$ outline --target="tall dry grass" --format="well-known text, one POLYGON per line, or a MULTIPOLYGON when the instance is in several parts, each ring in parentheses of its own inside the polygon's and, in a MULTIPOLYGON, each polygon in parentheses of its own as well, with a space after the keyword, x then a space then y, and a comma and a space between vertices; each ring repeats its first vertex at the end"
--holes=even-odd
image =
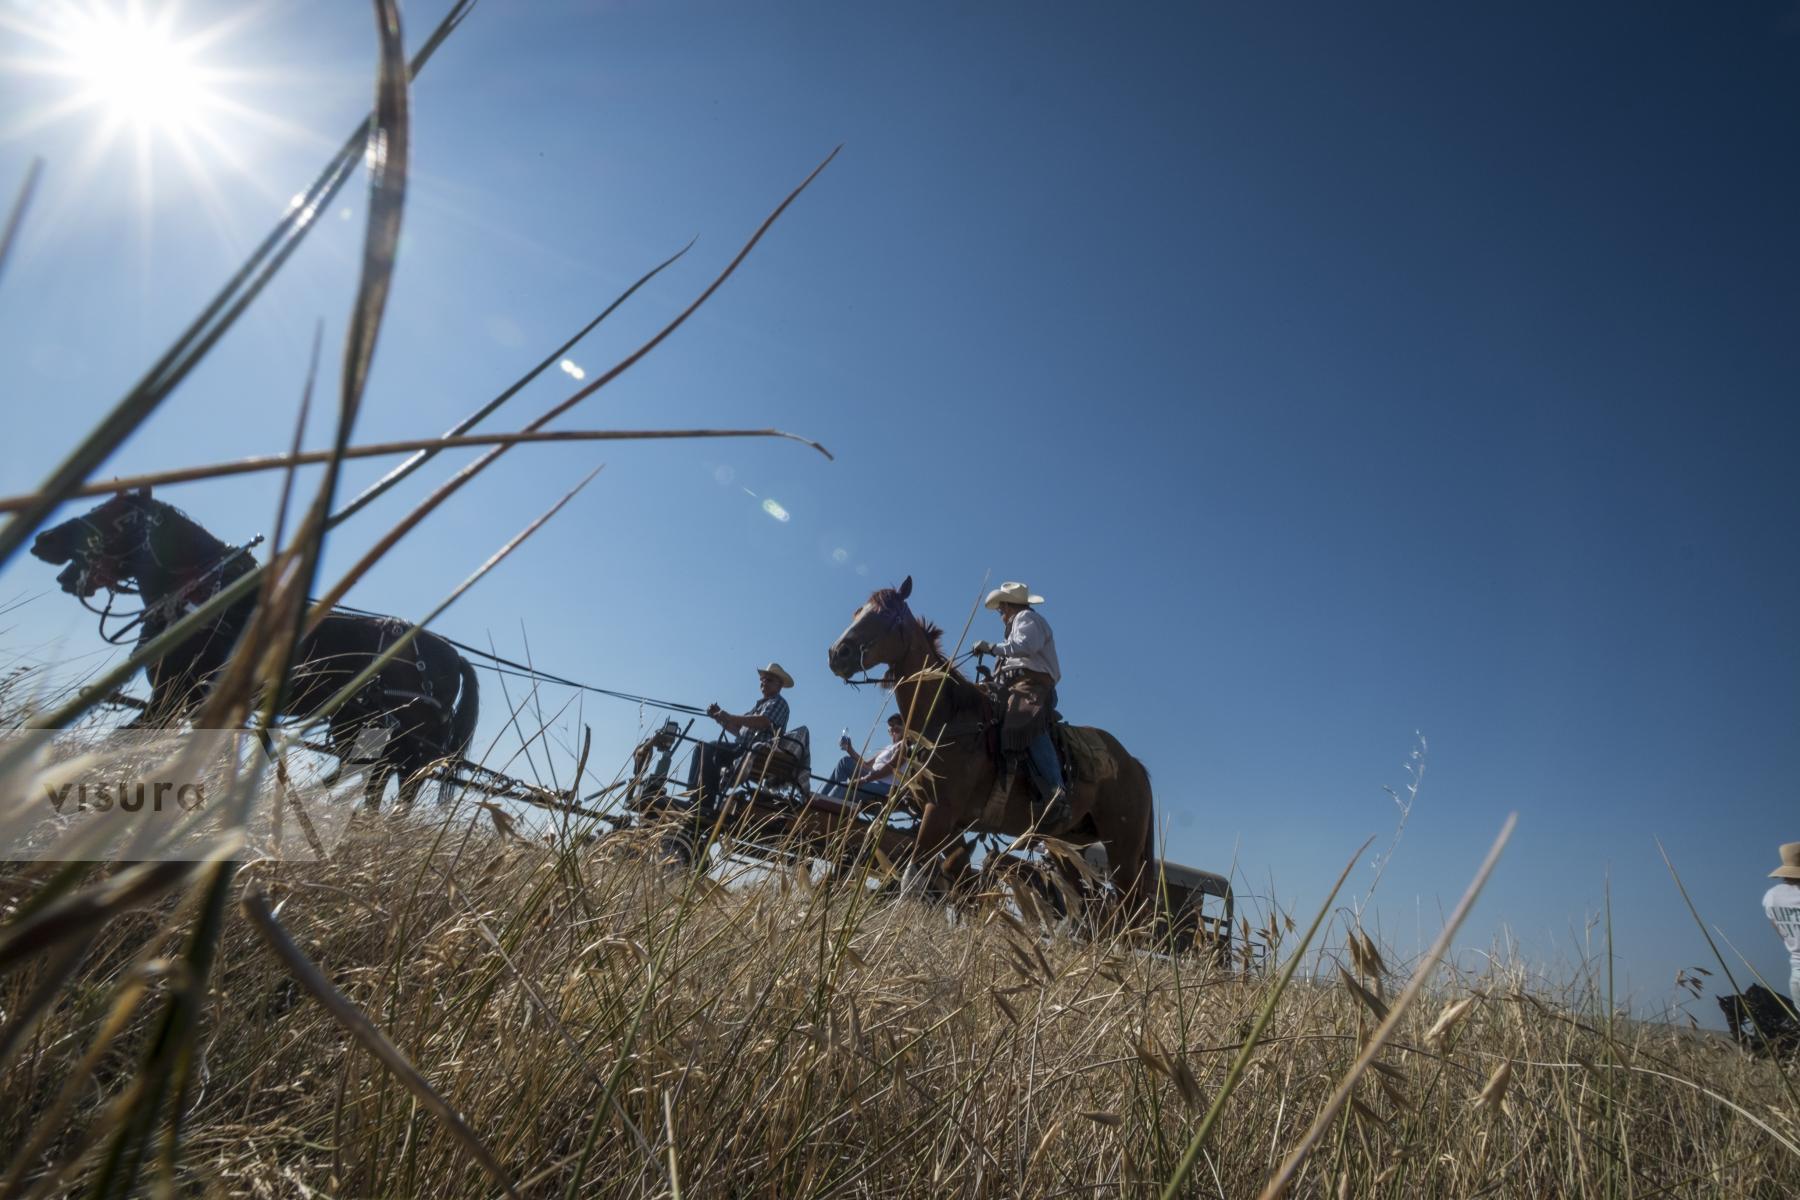
MULTIPOLYGON (((221 920, 209 997, 194 1038, 195 1080, 169 1182, 178 1191, 236 1195, 440 1195, 867 1196, 1157 1195, 1168 1183, 1271 991, 1272 979, 1024 926, 997 897, 960 914, 855 887, 817 888, 803 871, 768 874, 729 886, 657 863, 651 834, 533 840, 503 835, 478 808, 467 814, 367 817, 327 863, 246 865, 221 920), (462 1138, 381 1055, 378 1036, 467 1128, 462 1138)), ((1292 1194, 1311 1196, 1791 1196, 1800 1188, 1800 1126, 1774 1064, 1674 1027, 1619 1022, 1533 991, 1522 968, 1496 967, 1477 978, 1438 973, 1299 1171, 1292 1194)), ((119 915, 93 940, 9 1068, 0 1139, 12 1152, 10 1185, 66 1193, 93 1189, 106 1162, 99 1153, 156 1027, 151 1002, 120 1009, 122 991, 150 1000, 178 985, 197 896, 119 915)), ((1330 932, 1342 975, 1293 985, 1281 997, 1179 1195, 1256 1196, 1365 1046, 1400 984, 1386 952, 1355 930, 1330 932)), ((36 960, 0 978, 0 1005, 18 1012, 51 968, 36 960)), ((31 873, 0 875, 7 905, 31 894, 31 873)))

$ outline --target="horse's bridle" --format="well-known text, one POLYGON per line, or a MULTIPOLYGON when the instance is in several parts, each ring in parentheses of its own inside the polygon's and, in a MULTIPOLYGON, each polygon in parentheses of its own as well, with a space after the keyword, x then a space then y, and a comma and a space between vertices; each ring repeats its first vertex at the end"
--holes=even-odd
POLYGON ((857 644, 858 662, 856 670, 865 675, 863 679, 846 678, 845 682, 851 686, 881 686, 885 680, 866 677, 869 668, 866 662, 866 653, 869 645, 879 638, 898 629, 905 620, 911 619, 916 621, 905 601, 897 598, 890 602, 884 602, 877 610, 877 614, 885 618, 886 623, 876 635, 863 639, 857 644), (889 612, 890 607, 898 608, 899 612, 889 612))
MULTIPOLYGON (((242 546, 226 548, 219 556, 166 596, 132 613, 113 613, 113 606, 118 595, 141 595, 141 589, 124 583, 126 577, 120 570, 134 554, 145 553, 158 566, 167 570, 169 566, 158 553, 152 533, 163 521, 162 514, 133 506, 113 521, 114 531, 121 534, 134 525, 137 529, 138 543, 123 552, 93 554, 84 550, 74 552, 71 557, 81 564, 81 580, 100 566, 106 567, 106 582, 101 584, 109 594, 104 607, 96 608, 78 588, 76 594, 79 604, 99 617, 99 636, 110 644, 119 645, 138 627, 159 610, 172 611, 187 599, 189 593, 261 543, 265 539, 260 533, 242 546), (106 622, 115 618, 126 619, 126 624, 108 633, 106 622)), ((105 544, 105 534, 86 516, 74 518, 91 533, 93 540, 105 544)))

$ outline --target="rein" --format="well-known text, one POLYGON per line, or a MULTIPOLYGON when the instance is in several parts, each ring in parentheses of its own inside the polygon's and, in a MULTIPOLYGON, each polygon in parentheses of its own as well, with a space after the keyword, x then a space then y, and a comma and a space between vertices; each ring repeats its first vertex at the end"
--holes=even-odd
POLYGON ((99 615, 98 630, 101 639, 113 645, 121 645, 138 626, 160 611, 174 611, 195 588, 222 572, 237 559, 247 554, 265 540, 264 535, 259 534, 241 546, 228 549, 203 571, 167 595, 131 614, 113 614, 112 609, 118 595, 141 595, 141 590, 118 584, 107 584, 108 598, 103 609, 97 609, 84 597, 78 597, 83 607, 99 615), (106 629, 107 621, 115 617, 131 619, 110 634, 106 629))
MULTIPOLYGON (((930 644, 931 640, 904 602, 898 601, 890 607, 885 605, 880 613, 886 623, 879 634, 862 640, 858 645, 858 668, 865 675, 862 679, 848 678, 843 681, 853 687, 876 685, 891 690, 912 680, 926 686, 933 675, 938 676, 944 685, 950 683, 959 664, 983 657, 972 650, 955 656, 946 656, 934 645, 928 650, 925 663, 919 670, 902 676, 896 676, 896 667, 890 663, 888 676, 878 679, 868 676, 869 666, 866 660, 869 645, 910 622, 917 636, 930 644), (932 652, 941 657, 941 665, 934 665, 930 660, 932 652)), ((975 712, 934 720, 933 716, 941 698, 941 691, 931 702, 922 718, 924 725, 917 731, 920 736, 938 743, 956 743, 972 738, 980 738, 993 725, 993 715, 985 703, 975 712)), ((983 688, 978 678, 971 686, 979 691, 983 688)), ((978 662, 978 677, 982 669, 978 662)))

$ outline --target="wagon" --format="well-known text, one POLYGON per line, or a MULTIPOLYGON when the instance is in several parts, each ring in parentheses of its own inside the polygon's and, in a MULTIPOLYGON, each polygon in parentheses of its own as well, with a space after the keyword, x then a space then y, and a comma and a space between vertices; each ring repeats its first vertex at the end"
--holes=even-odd
MULTIPOLYGON (((830 875, 848 878, 874 864, 887 868, 908 858, 917 826, 913 813, 884 797, 828 797, 814 790, 821 778, 811 773, 805 730, 747 751, 717 797, 701 800, 675 770, 683 744, 704 745, 672 719, 638 747, 624 798, 625 817, 613 820, 620 828, 655 828, 663 857, 685 869, 710 863, 715 847, 721 857, 741 862, 791 866, 822 862, 830 875)), ((1160 946, 1174 953, 1204 953, 1226 966, 1232 962, 1235 911, 1232 887, 1226 876, 1161 859, 1153 859, 1160 913, 1156 925, 1160 946)), ((1027 886, 1059 917, 1072 917, 1070 900, 1077 890, 1097 899, 1092 881, 1106 878, 1106 856, 1099 842, 1083 848, 1085 887, 1041 852, 994 835, 970 833, 952 855, 966 871, 978 859, 984 870, 1027 886)))

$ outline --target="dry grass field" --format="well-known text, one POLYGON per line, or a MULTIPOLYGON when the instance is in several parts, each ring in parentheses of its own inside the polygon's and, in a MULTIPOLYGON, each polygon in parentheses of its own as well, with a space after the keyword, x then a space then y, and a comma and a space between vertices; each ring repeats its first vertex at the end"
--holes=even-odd
MULTIPOLYGON (((817 888, 799 871, 726 885, 659 866, 630 835, 549 845, 498 832, 487 814, 421 813, 362 819, 330 862, 244 865, 220 905, 203 868, 189 892, 85 923, 73 961, 6 942, 0 1000, 7 1018, 4 1195, 104 1194, 129 1166, 175 1195, 309 1195, 954 1196, 1159 1195, 1171 1183, 1206 1114, 1218 1110, 1175 1195, 1256 1196, 1351 1066, 1400 984, 1377 948, 1328 924, 1338 980, 1293 983, 1279 997, 1230 1095, 1226 1079, 1278 980, 1032 927, 995 897, 958 914, 854 887, 817 888), (147 1107, 172 1012, 192 1019, 180 1118, 147 1107), (192 987, 196 935, 217 922, 205 994, 192 987)), ((1774 1063, 1750 1059, 1721 1038, 1606 1018, 1528 990, 1521 974, 1498 969, 1478 979, 1436 976, 1301 1167, 1289 1194, 1308 1196, 1792 1196, 1800 1187, 1800 1122, 1774 1063)), ((17 915, 51 871, 13 866, 0 879, 0 903, 17 915)))

